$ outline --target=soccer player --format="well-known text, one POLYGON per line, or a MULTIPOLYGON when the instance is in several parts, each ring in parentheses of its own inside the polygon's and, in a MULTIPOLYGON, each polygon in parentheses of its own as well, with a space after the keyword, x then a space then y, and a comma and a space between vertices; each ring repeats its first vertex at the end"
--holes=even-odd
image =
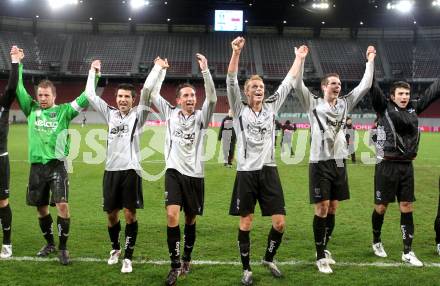
POLYGON ((110 106, 102 99, 95 94, 95 76, 100 73, 101 65, 99 60, 93 61, 89 74, 86 89, 86 94, 91 106, 102 116, 108 125, 107 150, 107 157, 103 181, 104 210, 107 214, 108 222, 108 231, 112 247, 108 261, 109 265, 117 264, 121 251, 119 236, 121 229, 119 218, 119 212, 123 210, 126 224, 125 231, 124 257, 121 270, 122 274, 132 272, 132 258, 138 231, 138 224, 136 216, 136 209, 143 208, 142 181, 140 174, 142 168, 140 164, 140 135, 149 111, 148 102, 151 92, 159 76, 160 70, 167 67, 167 62, 157 57, 154 67, 145 81, 138 106, 133 108, 136 94, 134 86, 130 84, 119 84, 116 93, 116 102, 117 108, 110 106))
POLYGON ((0 253, 0 258, 8 258, 12 256, 11 231, 12 217, 12 213, 9 202, 9 193, 10 171, 9 159, 7 147, 7 140, 9 125, 9 110, 15 97, 15 92, 18 82, 18 65, 23 56, 23 54, 16 45, 11 48, 11 69, 7 86, 4 94, 0 96, 0 221, 3 232, 3 241, 0 253))
MULTIPOLYGON (((204 137, 216 105, 217 99, 214 84, 208 66, 207 60, 202 54, 196 54, 197 60, 203 75, 206 97, 201 110, 195 110, 197 101, 196 90, 191 84, 185 83, 178 86, 176 91, 177 103, 180 107, 173 106, 159 95, 159 91, 157 87, 151 94, 153 103, 164 117, 167 123, 167 129, 165 141, 165 156, 166 162, 165 185, 165 201, 167 216, 167 240, 171 264, 171 268, 166 279, 166 285, 176 285, 178 275, 187 274, 190 270, 191 255, 196 238, 196 215, 203 215, 204 195, 204 164, 202 159, 204 144, 204 137), (180 243, 181 237, 179 223, 180 211, 182 207, 185 214, 184 241, 184 250, 181 264, 180 257, 180 243)), ((159 83, 163 80, 166 70, 162 70, 159 83)))
POLYGON ((399 208, 401 213, 400 224, 403 242, 403 248, 402 261, 411 265, 420 267, 424 264, 417 258, 412 250, 412 242, 414 235, 413 210, 414 194, 414 173, 412 161, 416 158, 419 144, 420 134, 418 127, 418 115, 440 96, 440 79, 438 79, 416 100, 410 99, 410 84, 400 81, 393 83, 390 90, 390 98, 387 99, 376 81, 371 89, 371 95, 373 107, 378 117, 377 127, 376 154, 378 161, 375 167, 374 190, 375 205, 372 215, 373 243, 372 247, 376 256, 383 257, 387 256, 381 241, 381 230, 388 204, 395 201, 396 197, 399 204, 399 208))
POLYGON ((292 148, 292 137, 297 128, 295 122, 292 127, 290 120, 286 120, 285 124, 282 127, 282 135, 281 148, 281 152, 286 154, 290 153, 291 158, 294 154, 294 152, 292 148))
POLYGON ((307 111, 311 127, 311 141, 309 171, 309 184, 310 202, 315 205, 315 212, 313 220, 313 229, 315 241, 317 265, 319 271, 323 273, 333 273, 330 265, 335 263, 326 247, 335 225, 335 213, 340 201, 349 199, 349 192, 345 160, 348 154, 344 130, 345 121, 348 114, 352 109, 370 89, 373 79, 375 51, 374 47, 369 46, 366 53, 367 60, 365 72, 359 85, 346 95, 340 95, 341 89, 341 84, 338 73, 327 74, 321 81, 321 88, 323 92, 323 99, 311 93, 303 81, 304 62, 308 52, 308 46, 302 46, 296 49, 295 68, 295 93, 298 97, 303 108, 307 111))
POLYGON ((227 115, 222 121, 219 132, 218 140, 222 142, 222 148, 224 160, 224 166, 231 168, 232 166, 232 162, 234 155, 235 148, 236 142, 236 136, 235 132, 233 128, 233 117, 232 110, 229 110, 227 115))
POLYGON ((59 238, 59 260, 62 265, 68 265, 70 261, 69 253, 66 245, 69 234, 70 222, 70 216, 68 204, 68 177, 64 162, 70 148, 70 141, 68 130, 70 122, 88 103, 85 92, 70 103, 55 105, 56 89, 53 83, 48 80, 43 80, 38 84, 36 100, 33 100, 26 90, 23 83, 23 66, 20 62, 19 67, 18 85, 16 92, 18 102, 28 121, 29 159, 31 164, 28 187, 26 196, 28 205, 36 207, 41 230, 46 241, 46 245, 42 247, 37 256, 44 257, 56 251, 55 246, 52 227, 52 218, 49 212, 49 205, 56 206, 58 214, 57 221, 57 226, 59 238))
POLYGON ((252 76, 244 83, 244 92, 248 102, 242 102, 237 76, 240 55, 245 44, 245 38, 237 37, 231 42, 232 52, 227 75, 227 93, 229 104, 234 114, 234 126, 237 136, 237 171, 230 206, 229 215, 239 216, 238 243, 242 263, 243 273, 241 281, 243 285, 251 285, 253 281, 250 263, 250 235, 256 202, 258 201, 263 216, 271 216, 272 226, 268 235, 266 252, 261 263, 267 267, 274 277, 281 277, 282 273, 273 261, 274 257, 281 242, 285 226, 285 205, 283 192, 275 160, 274 142, 275 138, 275 116, 292 88, 293 75, 292 68, 274 94, 265 99, 265 86, 261 77, 257 75, 252 76))
POLYGON ((356 163, 355 146, 355 141, 354 143, 355 137, 355 129, 352 123, 352 121, 351 117, 347 117, 345 127, 345 134, 348 151, 349 155, 351 155, 351 159, 353 163, 356 163))

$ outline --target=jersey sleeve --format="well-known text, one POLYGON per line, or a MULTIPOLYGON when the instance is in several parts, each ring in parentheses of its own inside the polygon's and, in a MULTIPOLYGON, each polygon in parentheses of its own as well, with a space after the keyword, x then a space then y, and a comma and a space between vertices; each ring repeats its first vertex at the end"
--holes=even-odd
POLYGON ((420 98, 417 102, 417 114, 419 114, 429 107, 429 105, 440 97, 440 79, 437 79, 434 83, 433 82, 420 98))
POLYGON ((138 117, 141 123, 139 126, 143 126, 144 122, 147 118, 148 114, 150 110, 150 99, 153 92, 158 93, 156 89, 160 90, 161 85, 163 81, 161 70, 162 70, 161 66, 155 64, 153 68, 147 77, 143 86, 141 93, 139 104, 137 110, 138 117))
POLYGON ((370 95, 372 102, 373 108, 376 112, 381 113, 386 109, 387 104, 387 100, 378 83, 377 80, 373 79, 373 84, 370 90, 370 95))
POLYGON ((311 103, 314 96, 306 86, 304 83, 303 78, 304 66, 304 62, 303 62, 297 78, 294 78, 293 83, 294 93, 298 98, 298 99, 305 110, 306 111, 310 110, 311 103))
POLYGON ((4 107, 5 109, 9 110, 12 103, 16 96, 16 91, 18 83, 18 72, 19 64, 17 63, 12 63, 7 86, 5 90, 5 94, 0 97, 0 105, 4 107))
POLYGON ((18 72, 18 83, 16 91, 17 99, 20 107, 24 113, 26 117, 30 115, 32 108, 32 104, 33 106, 34 102, 32 98, 28 93, 25 88, 23 82, 23 65, 19 63, 18 72))
POLYGON ((211 75, 209 69, 202 71, 202 73, 204 80, 205 93, 206 95, 204 103, 202 107, 202 116, 204 128, 207 128, 214 112, 217 100, 216 92, 213 80, 211 75))
POLYGON ((152 96, 152 101, 153 103, 159 111, 165 118, 165 120, 169 119, 172 111, 175 108, 171 104, 160 95, 158 94, 156 94, 153 98, 152 96))
POLYGON ((228 72, 226 81, 227 87, 227 92, 228 102, 233 114, 238 116, 240 114, 242 107, 240 90, 236 72, 232 72, 234 73, 229 73, 228 72))
POLYGON ((354 88, 351 92, 347 94, 346 98, 347 100, 347 104, 348 112, 350 112, 354 107, 362 98, 362 97, 366 95, 370 89, 372 85, 373 78, 374 72, 374 61, 367 61, 366 66, 364 74, 359 85, 354 88))
MULTIPOLYGON (((95 86, 96 78, 96 74, 95 70, 90 70, 89 73, 86 85, 86 89, 85 94, 88 101, 93 108, 108 122, 109 120, 110 109, 108 105, 103 99, 98 96, 97 97, 95 86)), ((79 103, 78 106, 80 106, 79 103)))
POLYGON ((265 103, 271 105, 274 112, 277 113, 280 108, 291 91, 293 86, 294 78, 290 75, 288 74, 284 79, 281 84, 273 95, 272 95, 265 100, 265 103))

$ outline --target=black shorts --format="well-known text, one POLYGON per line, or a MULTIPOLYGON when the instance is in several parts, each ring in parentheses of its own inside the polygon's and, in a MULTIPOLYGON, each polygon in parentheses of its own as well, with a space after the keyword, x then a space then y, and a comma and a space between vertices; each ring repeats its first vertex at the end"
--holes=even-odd
POLYGON ((398 202, 415 202, 414 187, 414 171, 412 162, 403 162, 387 160, 383 160, 375 166, 374 189, 374 200, 375 204, 385 204, 391 202, 395 202, 396 196, 398 202))
POLYGON ((53 206, 57 203, 68 203, 68 176, 63 162, 58 160, 53 160, 45 164, 37 163, 31 164, 27 194, 27 204, 31 206, 45 206, 49 204, 53 206))
POLYGON ((335 160, 327 160, 309 164, 309 191, 310 203, 313 204, 328 200, 333 200, 342 201, 350 198, 349 191, 346 164, 345 160, 343 160, 343 166, 339 167, 335 160))
POLYGON ((5 155, 4 156, 0 156, 0 200, 3 200, 9 198, 9 193, 10 173, 9 155, 5 155))
POLYGON ((203 215, 204 197, 204 178, 200 178, 187 176, 182 174, 174 169, 167 169, 165 175, 165 206, 174 205, 179 205, 184 210, 185 214, 190 215, 203 215))
POLYGON ((230 206, 229 214, 236 216, 245 216, 254 213, 255 205, 258 200, 262 215, 265 216, 278 215, 276 214, 286 215, 284 196, 278 172, 277 167, 263 166, 262 170, 250 171, 237 171, 230 206))
POLYGON ((112 171, 105 171, 103 178, 103 211, 110 212, 117 209, 122 209, 124 208, 132 210, 137 209, 143 209, 142 179, 135 170, 131 169, 130 170, 112 171))

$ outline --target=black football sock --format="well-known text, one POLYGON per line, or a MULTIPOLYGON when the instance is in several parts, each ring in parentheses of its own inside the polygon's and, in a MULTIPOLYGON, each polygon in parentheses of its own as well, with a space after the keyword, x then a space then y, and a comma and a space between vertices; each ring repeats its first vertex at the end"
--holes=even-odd
POLYGON ((267 241, 267 246, 265 255, 264 260, 267 261, 272 262, 275 255, 281 243, 283 235, 283 233, 276 230, 272 227, 269 233, 267 241))
POLYGON ((108 233, 110 238, 112 249, 119 250, 120 250, 120 245, 119 236, 121 229, 121 225, 119 220, 116 224, 110 227, 109 225, 108 229, 108 233))
POLYGON ((383 224, 384 218, 384 214, 379 214, 374 208, 372 215, 372 223, 373 239, 373 243, 375 244, 381 242, 381 229, 383 224))
POLYGON ((184 233, 184 253, 182 259, 182 260, 187 262, 191 261, 191 254, 195 243, 196 235, 196 225, 195 223, 192 225, 185 224, 184 233))
POLYGON ((325 237, 325 250, 327 247, 327 245, 331 238, 331 236, 335 226, 335 214, 332 214, 328 213, 326 218, 325 237))
POLYGON ((171 261, 171 267, 174 268, 179 268, 181 267, 180 258, 180 228, 179 226, 173 227, 169 227, 168 225, 167 230, 167 240, 169 252, 169 256, 171 261))
POLYGON ((0 221, 2 226, 3 234, 3 244, 6 245, 10 245, 11 243, 11 231, 12 217, 12 213, 9 203, 6 207, 0 208, 0 221))
POLYGON ((50 214, 47 215, 47 216, 39 218, 39 222, 40 228, 42 232, 45 239, 49 245, 54 245, 53 229, 52 226, 53 220, 50 214))
POLYGON ((243 269, 244 270, 246 270, 251 271, 250 262, 250 231, 246 231, 242 230, 239 229, 238 236, 238 243, 243 269))
POLYGON ((401 229, 404 248, 403 247, 403 252, 406 254, 410 252, 411 250, 412 242, 414 234, 414 230, 413 217, 412 211, 408 213, 401 213, 401 229))
POLYGON ((58 216, 57 221, 58 232, 59 240, 59 249, 62 250, 66 250, 67 248, 67 246, 66 246, 69 234, 70 224, 70 218, 62 218, 58 216))
POLYGON ((124 254, 124 258, 132 260, 132 258, 136 241, 137 237, 138 229, 138 223, 136 220, 135 222, 130 224, 126 224, 125 231, 125 243, 124 254))
POLYGON ((326 218, 320 217, 316 215, 315 214, 313 221, 313 228, 315 243, 316 250, 317 260, 324 258, 325 258, 325 251, 324 253, 325 247, 325 236, 326 218))

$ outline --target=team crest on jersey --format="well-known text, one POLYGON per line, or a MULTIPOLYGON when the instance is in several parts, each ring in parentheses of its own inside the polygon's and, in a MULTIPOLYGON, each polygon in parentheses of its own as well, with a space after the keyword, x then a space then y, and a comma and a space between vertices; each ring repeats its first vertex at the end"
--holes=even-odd
POLYGON ((56 112, 51 112, 50 114, 49 112, 49 117, 52 118, 56 118, 56 112))

